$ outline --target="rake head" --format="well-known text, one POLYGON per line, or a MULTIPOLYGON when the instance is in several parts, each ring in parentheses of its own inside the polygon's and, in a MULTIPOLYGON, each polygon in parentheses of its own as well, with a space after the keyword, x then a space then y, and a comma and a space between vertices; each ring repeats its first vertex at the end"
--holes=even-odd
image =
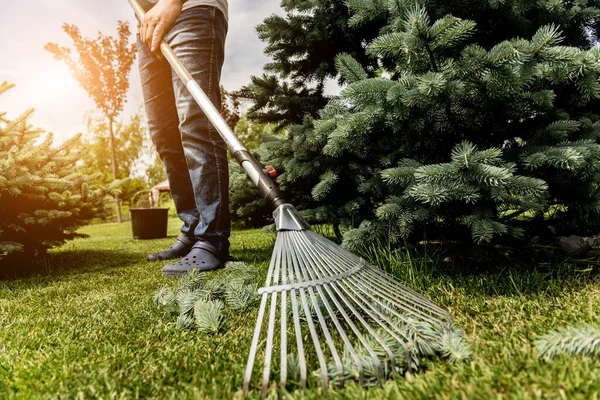
POLYGON ((275 213, 278 232, 265 286, 259 290, 261 301, 244 378, 244 393, 249 388, 256 358, 264 358, 262 376, 262 397, 266 396, 275 371, 279 370, 279 388, 285 388, 291 381, 301 386, 306 386, 309 365, 319 365, 318 375, 325 389, 332 383, 343 385, 349 374, 363 384, 379 380, 401 367, 405 370, 414 368, 413 355, 420 350, 406 328, 423 323, 441 327, 449 325, 452 321, 449 314, 426 298, 399 282, 389 275, 332 242, 309 230, 302 218, 290 204, 283 204, 275 213))

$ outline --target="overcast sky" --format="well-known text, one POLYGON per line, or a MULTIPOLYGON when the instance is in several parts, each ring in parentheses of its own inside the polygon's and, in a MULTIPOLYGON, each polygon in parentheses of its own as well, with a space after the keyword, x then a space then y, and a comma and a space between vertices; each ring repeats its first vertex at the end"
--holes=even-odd
MULTIPOLYGON (((135 20, 126 0, 45 0, 7 1, 1 0, 0 5, 1 22, 0 27, 0 82, 6 81, 16 84, 15 88, 0 96, 0 112, 7 112, 9 118, 14 118, 29 108, 35 108, 35 113, 31 121, 35 126, 54 133, 58 141, 84 130, 84 116, 86 112, 95 108, 93 102, 82 88, 71 78, 65 65, 61 62, 53 59, 52 55, 43 48, 47 42, 55 42, 62 45, 70 45, 71 40, 62 30, 63 22, 77 24, 85 36, 95 37, 98 31, 108 35, 116 35, 117 20, 128 20, 135 31, 135 20)), ((222 82, 226 90, 235 90, 248 83, 251 75, 260 75, 267 58, 263 53, 264 45, 257 37, 255 26, 273 13, 282 14, 279 6, 280 0, 229 0, 230 17, 222 82)), ((136 63, 132 68, 130 92, 123 117, 127 116, 142 103, 138 72, 136 63)))

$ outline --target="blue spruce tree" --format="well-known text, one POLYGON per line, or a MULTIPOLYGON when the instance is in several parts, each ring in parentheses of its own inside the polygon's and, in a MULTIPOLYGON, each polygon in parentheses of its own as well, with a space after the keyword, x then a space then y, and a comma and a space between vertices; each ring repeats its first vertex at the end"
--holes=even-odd
POLYGON ((387 23, 376 38, 364 43, 367 54, 381 66, 375 72, 349 53, 336 56, 336 67, 346 84, 340 96, 330 101, 317 118, 307 118, 303 124, 289 128, 286 138, 262 147, 262 158, 285 172, 279 180, 286 189, 309 187, 311 198, 300 204, 314 220, 361 228, 348 233, 345 238, 349 246, 362 246, 382 235, 393 241, 420 240, 427 230, 427 237, 473 242, 477 244, 521 240, 546 232, 551 225, 556 233, 598 233, 600 205, 600 150, 599 141, 600 51, 594 46, 600 2, 454 1, 349 0, 350 26, 359 26, 386 19, 387 23))

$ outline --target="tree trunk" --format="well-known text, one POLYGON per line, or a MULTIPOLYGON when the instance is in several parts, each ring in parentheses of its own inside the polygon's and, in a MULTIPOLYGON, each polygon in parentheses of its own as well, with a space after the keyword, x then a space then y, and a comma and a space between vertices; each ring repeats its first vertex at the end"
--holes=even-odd
MULTIPOLYGON (((117 178, 117 166, 115 152, 115 142, 113 126, 114 122, 113 118, 109 116, 109 128, 111 144, 111 153, 112 161, 113 179, 116 180, 117 178)), ((122 223, 122 218, 119 198, 118 194, 115 194, 115 202, 117 211, 117 215, 118 223, 122 223)))
POLYGON ((338 221, 334 221, 333 224, 333 228, 336 238, 337 239, 339 243, 341 243, 343 239, 343 236, 340 229, 340 224, 338 221))

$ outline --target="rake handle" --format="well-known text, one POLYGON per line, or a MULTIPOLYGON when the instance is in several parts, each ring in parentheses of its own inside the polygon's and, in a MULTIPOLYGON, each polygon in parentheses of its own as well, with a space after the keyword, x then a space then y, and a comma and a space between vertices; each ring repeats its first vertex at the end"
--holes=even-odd
MULTIPOLYGON (((208 97, 183 65, 169 45, 163 39, 160 45, 160 49, 163 55, 172 68, 186 86, 190 93, 211 123, 228 146, 232 155, 244 169, 266 200, 270 203, 274 210, 285 203, 277 187, 270 178, 263 170, 263 168, 240 141, 208 97)), ((141 6, 137 0, 128 0, 138 20, 141 22, 145 15, 145 11, 141 6)))

